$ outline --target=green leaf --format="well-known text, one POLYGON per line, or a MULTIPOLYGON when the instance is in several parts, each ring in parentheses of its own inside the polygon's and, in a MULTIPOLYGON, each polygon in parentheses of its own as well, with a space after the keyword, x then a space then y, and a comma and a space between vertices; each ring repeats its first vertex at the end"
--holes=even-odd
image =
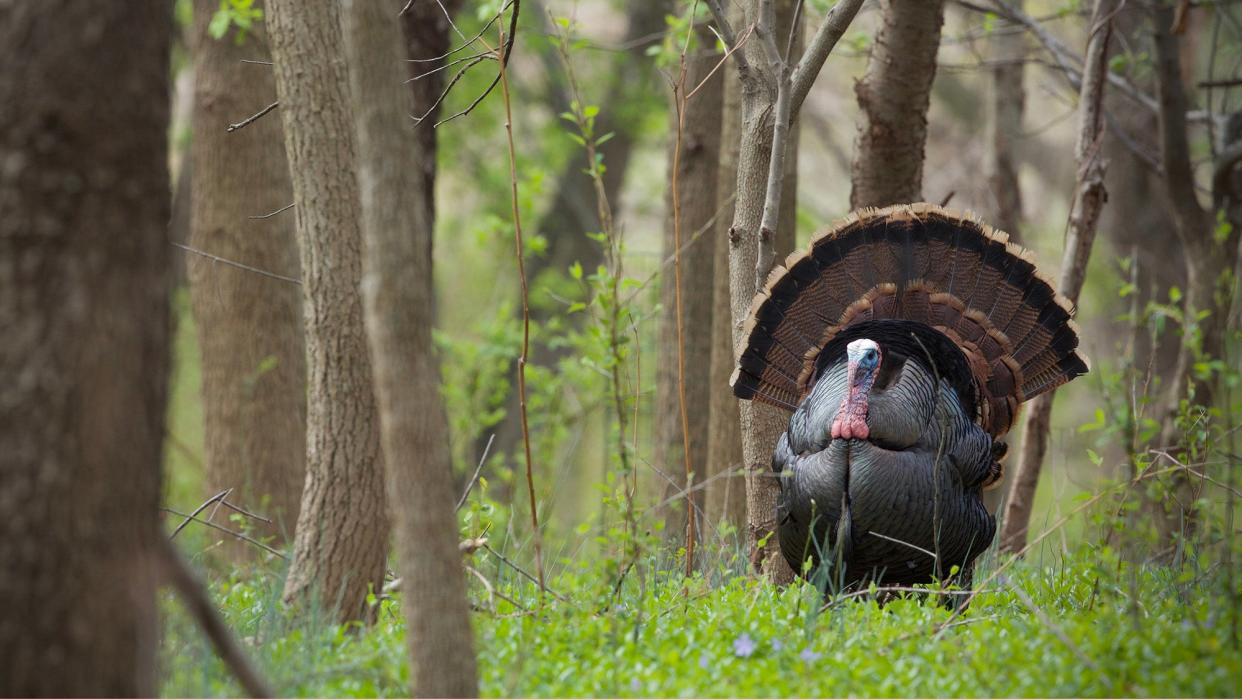
POLYGON ((231 22, 231 17, 228 9, 223 1, 220 8, 213 16, 208 27, 208 32, 211 37, 218 40, 224 37, 228 30, 231 22))

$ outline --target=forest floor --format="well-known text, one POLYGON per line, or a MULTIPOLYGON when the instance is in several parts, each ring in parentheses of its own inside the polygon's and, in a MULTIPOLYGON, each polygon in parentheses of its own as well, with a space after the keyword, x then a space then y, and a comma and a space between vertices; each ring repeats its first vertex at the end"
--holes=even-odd
MULTIPOLYGON (((1083 549, 1067 558, 1023 561, 994 576, 982 569, 980 593, 960 615, 929 599, 897 599, 882 607, 873 601, 839 599, 823 608, 820 592, 807 583, 782 589, 724 571, 715 582, 666 572, 628 581, 616 599, 586 566, 551 578, 549 587, 568 601, 546 595, 490 558, 476 563, 484 575, 496 579, 495 595, 471 594, 482 609, 473 616, 482 691, 484 696, 893 696, 968 695, 1069 696, 1236 696, 1242 689, 1242 657, 1235 634, 1239 610, 1226 601, 1221 567, 1199 570, 1189 561, 1178 576, 1168 568, 1131 568, 1109 551, 1083 549)), ((408 690, 408 665, 399 595, 374 601, 379 620, 369 628, 336 626, 315 615, 291 616, 279 602, 281 572, 273 570, 217 581, 211 588, 228 620, 281 695, 405 695, 408 690)), ((235 696, 240 691, 176 601, 167 598, 164 647, 165 695, 235 696)))
MULTIPOLYGON (((468 561, 492 586, 490 592, 472 576, 470 596, 483 696, 907 696, 911 695, 1164 696, 1237 696, 1242 694, 1242 653, 1238 645, 1240 571, 1233 564, 1187 553, 1179 566, 1130 565, 1116 547, 1103 546, 1103 524, 1088 511, 1061 519, 1079 496, 1060 502, 1054 531, 1023 559, 1009 563, 988 551, 975 574, 979 593, 964 612, 956 614, 933 597, 898 599, 881 606, 870 600, 827 598, 809 583, 779 589, 747 576, 744 552, 735 543, 706 546, 700 574, 686 581, 679 562, 649 551, 614 595, 618 562, 600 554, 551 555, 547 595, 496 556, 480 549, 468 561)), ((176 541, 198 570, 206 572, 211 593, 229 623, 280 696, 407 695, 409 670, 399 592, 373 600, 376 622, 369 627, 336 625, 322 610, 289 611, 279 602, 286 564, 273 556, 236 569, 221 564, 218 532, 190 526, 176 541)), ((165 497, 168 503, 193 506, 202 496, 202 423, 196 343, 189 322, 177 328, 165 497)), ((163 696, 236 696, 240 690, 179 602, 164 594, 163 696)), ((179 317, 186 319, 184 296, 178 297, 179 317)))

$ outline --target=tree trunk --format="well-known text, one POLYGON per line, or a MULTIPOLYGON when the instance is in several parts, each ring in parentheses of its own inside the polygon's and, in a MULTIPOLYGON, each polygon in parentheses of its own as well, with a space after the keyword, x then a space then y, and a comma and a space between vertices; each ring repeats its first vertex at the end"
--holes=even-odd
MULTIPOLYGON (((661 267, 661 304, 655 414, 655 466, 671 479, 666 481, 665 498, 673 498, 690 486, 702 485, 706 475, 709 411, 702 408, 711 400, 710 363, 712 328, 712 286, 716 241, 710 226, 716 214, 723 76, 717 71, 683 106, 680 152, 676 154, 677 104, 670 111, 669 184, 661 259, 678 258, 678 262, 661 267), (677 189, 677 203, 673 198, 674 182, 677 189), (683 434, 683 407, 686 427, 683 434), (704 227, 705 234, 694 237, 704 227)), ((704 24, 696 28, 699 50, 687 56, 684 89, 672 99, 681 100, 713 72, 720 59, 713 36, 704 24)), ((694 515, 696 539, 703 540, 705 493, 701 488, 670 504, 666 519, 666 535, 676 542, 687 538, 687 511, 694 515)))
MULTIPOLYGON (((989 122, 988 188, 991 199, 991 221, 993 225, 1009 234, 1012 241, 1021 240, 1022 200, 1019 180, 1020 146, 1024 139, 1023 124, 1025 102, 1024 77, 1024 62, 1027 57, 1026 31, 1016 30, 996 35, 992 38, 991 55, 996 64, 992 69, 991 94, 991 118, 989 122)), ((1000 483, 983 493, 983 499, 988 511, 994 513, 998 511, 1010 479, 1007 470, 1000 483)), ((1023 0, 1012 0, 1016 7, 1022 10, 1023 0)))
MULTIPOLYGON (((742 341, 742 325, 757 289, 756 280, 761 224, 766 199, 773 140, 775 85, 768 86, 756 80, 742 80, 742 107, 734 218, 729 231, 729 264, 732 329, 734 348, 742 341)), ((789 421, 785 414, 769 406, 743 400, 739 405, 739 420, 745 469, 747 523, 752 565, 770 580, 782 584, 792 581, 793 574, 773 538, 776 528, 776 500, 780 488, 770 467, 773 448, 789 421)), ((790 129, 780 221, 770 246, 783 254, 792 250, 794 243, 794 212, 796 208, 796 175, 791 181, 790 172, 796 173, 797 129, 790 129)), ((794 0, 777 0, 775 35, 781 43, 788 35, 796 4, 794 0)), ((757 39, 743 47, 750 63, 767 62, 757 39)), ((760 0, 747 3, 747 24, 755 22, 760 0)), ((790 55, 799 55, 797 46, 790 55)))
MULTIPOLYGON (((301 292, 298 286, 191 254, 187 260, 193 314, 201 351, 205 433, 206 480, 211 492, 234 488, 231 500, 268 513, 273 525, 256 524, 260 536, 293 537, 305 474, 305 354, 300 307, 301 292)), ((293 211, 258 220, 250 218, 275 212, 294 201, 279 120, 270 115, 230 134, 225 129, 276 100, 272 67, 242 63, 240 59, 267 60, 267 37, 259 26, 238 45, 232 32, 219 40, 211 38, 207 28, 220 4, 215 0, 194 0, 192 39, 195 84, 192 153, 194 168, 190 244, 197 249, 277 274, 297 276, 298 264, 293 211)), ((233 542, 231 550, 241 557, 255 550, 243 542, 233 542)))
POLYGON ((295 538, 294 557, 284 590, 287 601, 314 599, 333 609, 342 621, 363 618, 367 592, 382 587, 388 536, 371 369, 365 338, 359 285, 361 274, 358 186, 355 175, 354 127, 349 112, 349 91, 337 4, 328 0, 269 0, 267 13, 280 109, 294 192, 297 231, 301 255, 308 380, 307 475, 295 538))
MULTIPOLYGON (((414 2, 402 16, 402 26, 406 49, 405 59, 419 60, 414 66, 411 77, 427 73, 444 65, 444 60, 432 62, 427 60, 447 54, 451 47, 451 26, 449 17, 456 15, 463 0, 444 0, 438 4, 434 2, 414 2)), ((419 142, 418 167, 422 169, 421 188, 421 204, 433 233, 436 216, 435 198, 437 138, 438 131, 431 126, 438 121, 443 105, 436 103, 443 90, 448 70, 438 70, 410 83, 413 100, 412 114, 427 114, 425 128, 415 129, 415 137, 419 142)), ((430 259, 433 243, 433 235, 425 239, 427 257, 430 259)))
MULTIPOLYGON (((714 248, 713 278, 712 341, 710 358, 709 425, 706 504, 706 520, 713 528, 727 522, 740 532, 746 525, 746 496, 738 402, 729 389, 729 379, 735 366, 729 281, 729 231, 734 217, 741 121, 741 86, 731 75, 724 81, 720 138, 720 148, 716 202, 718 213, 713 235, 717 238, 714 248)), ((734 26, 741 23, 741 14, 735 12, 734 26)))
POLYGON ((156 601, 161 533, 158 519, 169 344, 168 226, 171 196, 168 165, 170 6, 160 1, 89 3, 48 0, 0 5, 0 206, 0 444, 0 595, 6 610, 0 617, 0 694, 10 696, 155 695, 158 616, 156 601))
MULTIPOLYGON (((1112 23, 1119 0, 1097 0, 1090 24, 1079 97, 1079 128, 1075 145, 1075 157, 1078 173, 1057 290, 1072 303, 1076 302, 1085 280, 1087 266, 1100 214, 1107 198, 1104 182, 1105 165, 1099 140, 1103 137, 1102 99, 1107 81, 1108 46, 1112 31, 1112 23)), ((1002 551, 1017 554, 1024 551, 1042 463, 1045 459, 1054 391, 1036 397, 1026 409, 1021 454, 1009 489, 1000 535, 1002 551)))
MULTIPOLYGON (((1022 217, 1022 200, 1018 177, 1020 155, 1019 144, 1023 137, 1023 122, 1025 95, 1023 83, 1026 54, 1026 33, 1017 31, 996 36, 993 40, 993 59, 998 63, 992 70, 992 94, 988 183, 992 199, 992 220, 995 226, 1008 233, 1012 239, 1018 239, 1022 217)), ((1015 0, 1015 4, 1021 9, 1021 0, 1015 0)))
MULTIPOLYGON (((1226 124, 1223 150, 1217 155, 1213 176, 1213 206, 1233 227, 1228 233, 1218 238, 1214 218, 1197 200, 1185 114, 1188 106, 1177 36, 1171 30, 1174 14, 1172 5, 1158 1, 1150 8, 1159 109, 1160 147, 1166 190, 1174 216, 1175 230, 1185 252, 1187 285, 1183 310, 1183 336, 1160 441, 1169 448, 1178 448, 1183 442, 1183 426, 1177 422, 1181 401, 1188 400, 1191 407, 1207 410, 1214 405, 1214 377, 1193 370, 1200 356, 1222 359, 1233 299, 1237 294, 1237 280, 1232 278, 1238 259, 1241 230, 1234 220, 1239 216, 1235 169, 1242 157, 1242 117, 1234 114, 1226 124), (1193 320, 1204 311, 1207 315, 1199 320, 1193 320)), ((1176 511, 1164 513, 1157 521, 1163 540, 1171 545, 1179 536, 1191 535, 1197 527, 1195 486, 1184 471, 1172 476, 1176 511)))
POLYGON ((927 115, 943 18, 943 0, 881 0, 882 16, 863 80, 856 84, 856 93, 862 116, 859 126, 852 170, 851 209, 921 201, 924 154, 927 128, 927 115))
MULTIPOLYGON (((413 101, 401 86, 404 54, 398 29, 387 0, 348 0, 344 4, 346 50, 356 114, 364 258, 363 294, 379 411, 389 504, 395 518, 396 538, 405 594, 403 608, 407 621, 406 639, 412 656, 412 693, 418 697, 478 696, 476 671, 461 555, 456 548, 457 533, 446 419, 440 404, 439 366, 433 351, 431 332, 433 322, 432 221, 427 215, 425 169, 418 165, 434 158, 408 117, 413 101)), ((419 130, 431 130, 425 121, 419 130)))

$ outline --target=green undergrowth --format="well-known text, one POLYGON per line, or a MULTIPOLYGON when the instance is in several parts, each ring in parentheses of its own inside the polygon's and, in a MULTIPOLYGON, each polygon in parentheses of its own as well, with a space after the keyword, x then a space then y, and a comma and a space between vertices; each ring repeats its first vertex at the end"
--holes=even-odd
MULTIPOLYGON (((561 573, 549 585, 566 602, 546 595, 541 605, 537 589, 518 578, 495 585, 494 596, 477 583, 470 589, 482 693, 486 696, 832 696, 841 695, 1234 696, 1242 689, 1242 656, 1233 640, 1238 610, 1229 603, 1222 566, 1130 568, 1108 549, 1084 550, 1049 564, 1030 559, 1002 570, 979 571, 980 592, 963 614, 930 600, 898 599, 882 607, 871 601, 837 599, 823 608, 821 595, 809 584, 778 588, 738 575, 712 585, 700 578, 688 582, 675 573, 633 572, 615 598, 589 571, 561 573)), ((280 604, 278 573, 217 581, 210 586, 226 617, 281 695, 404 695, 409 677, 399 597, 376 600, 379 621, 369 628, 338 626, 311 612, 294 618, 280 604)), ((165 695, 234 695, 239 691, 179 603, 165 599, 165 695)))

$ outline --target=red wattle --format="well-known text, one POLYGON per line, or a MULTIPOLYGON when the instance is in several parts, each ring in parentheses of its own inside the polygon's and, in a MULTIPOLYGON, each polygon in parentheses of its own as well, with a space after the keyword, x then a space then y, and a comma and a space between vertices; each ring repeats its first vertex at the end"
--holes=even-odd
POLYGON ((855 382, 857 366, 856 362, 849 362, 847 382, 849 386, 849 390, 845 399, 842 403, 830 427, 830 435, 832 439, 867 439, 869 435, 869 428, 866 422, 868 407, 867 393, 859 389, 855 382))

